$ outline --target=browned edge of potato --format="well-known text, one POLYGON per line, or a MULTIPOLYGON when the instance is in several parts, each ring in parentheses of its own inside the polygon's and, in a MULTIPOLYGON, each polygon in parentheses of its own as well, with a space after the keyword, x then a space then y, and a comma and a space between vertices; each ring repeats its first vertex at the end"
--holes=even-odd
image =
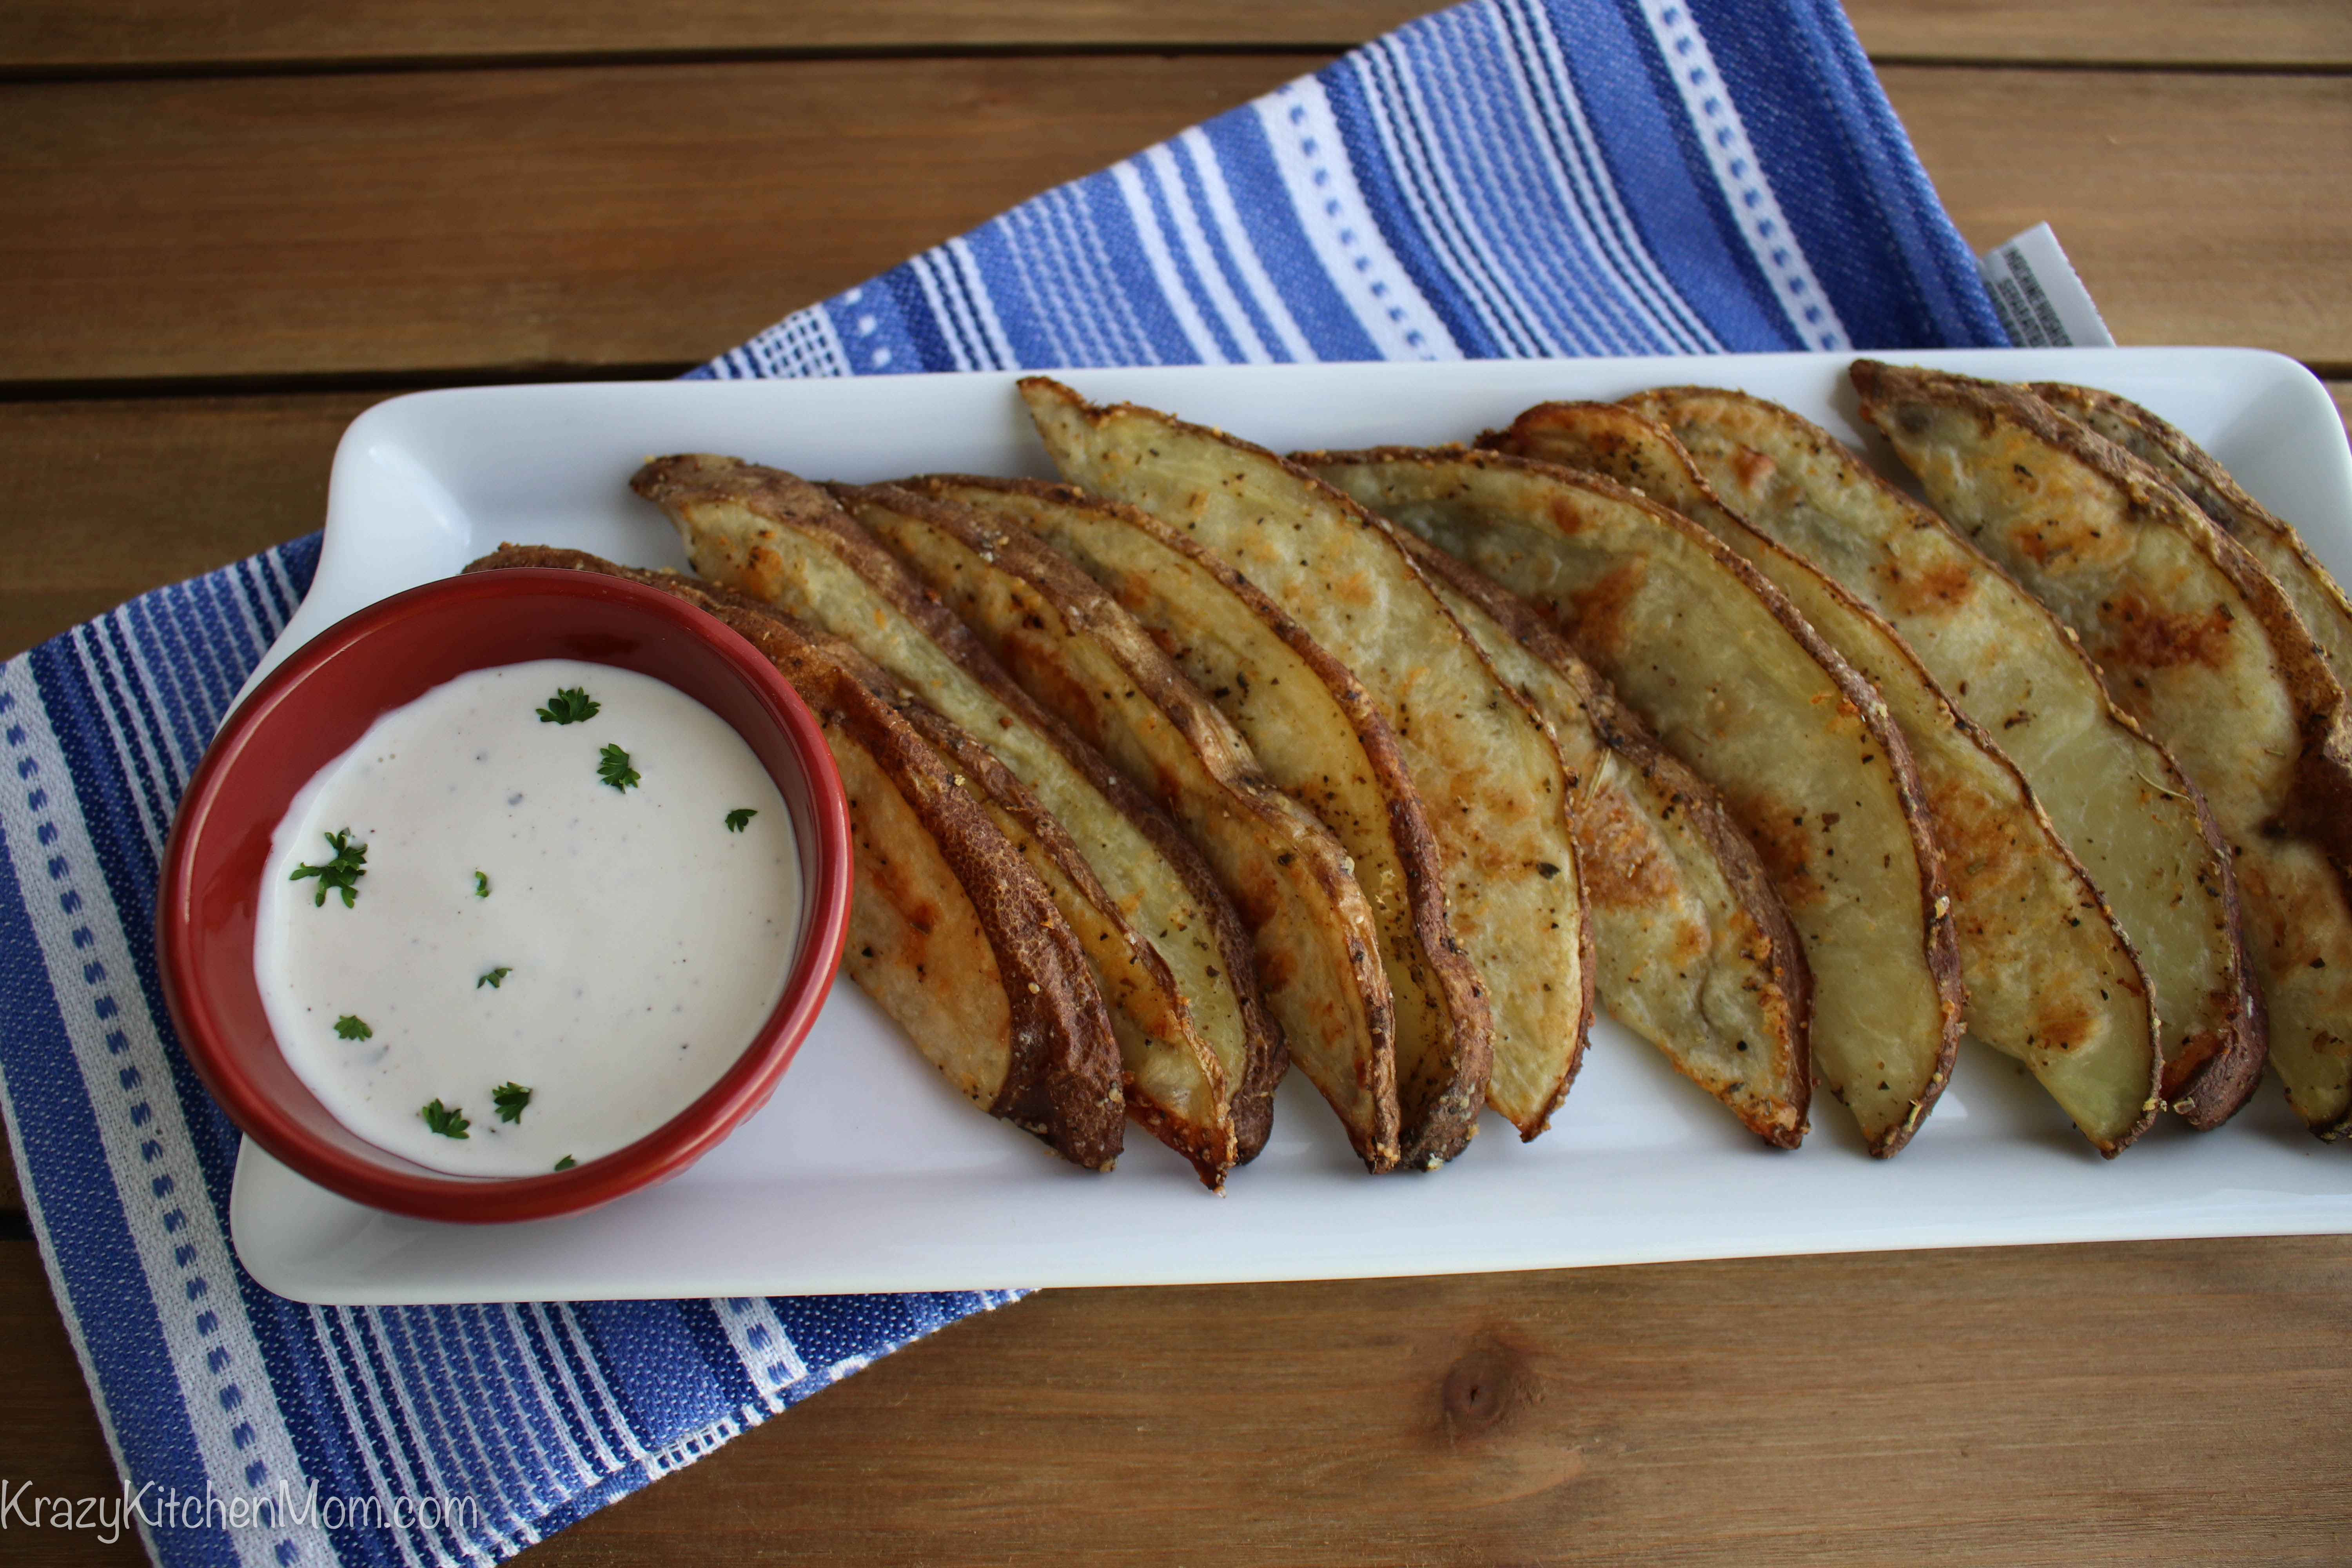
POLYGON ((906 482, 911 489, 955 500, 1033 532, 1093 575, 1243 733, 1274 782, 1321 818, 1354 859, 1356 878, 1372 904, 1396 1017, 1395 1055, 1402 1061, 1474 1059, 1490 1048, 1492 1020, 1479 978, 1448 924, 1446 864, 1392 731, 1356 677, 1280 608, 1226 563, 1148 513, 1064 486, 1035 480, 936 476, 906 482))
POLYGON ((2288 595, 2341 685, 2352 689, 2352 602, 2291 524, 2263 507, 2208 453, 2173 426, 2142 405, 2106 391, 2055 383, 2041 383, 2029 389, 2054 407, 2152 465, 2220 527, 2242 542, 2288 595))
POLYGON ((1447 1136, 1429 1140, 1421 1163, 1450 1159, 1475 1131, 1482 1100, 1515 1124, 1524 1140, 1540 1132, 1571 1081, 1584 1047, 1591 1005, 1592 969, 1566 801, 1572 786, 1546 723, 1493 672, 1379 520, 1264 447, 1130 404, 1098 407, 1044 377, 1019 384, 1044 442, 1067 479, 1155 514, 1226 560, 1302 623, 1311 636, 1355 671, 1393 725, 1454 875, 1449 900, 1457 934, 1482 974, 1495 1025, 1489 1062, 1400 1064, 1400 1094, 1447 1136))
POLYGON ((1681 1072, 1720 1100, 1752 1131, 1778 1148, 1797 1148, 1810 1126, 1811 981, 1800 938, 1752 846, 1730 818, 1715 790, 1661 744, 1647 725, 1528 603, 1409 531, 1399 535, 1456 617, 1502 673, 1551 723, 1565 761, 1580 782, 1570 802, 1600 998, 1615 1017, 1656 1046, 1681 1072))
POLYGON ((1897 626, 1958 708, 1998 734, 2131 941, 2151 985, 2164 1068, 2162 1097, 2195 1127, 2219 1126, 2257 1086, 2265 1050, 2260 986, 2242 944, 2239 894, 2228 848, 2202 795, 2162 747, 2113 701, 2104 677, 2060 620, 1937 514, 1896 489, 1831 435, 1780 406, 1739 392, 1687 386, 1649 392, 1626 402, 1666 425, 1748 520, 1829 572, 1897 626))
MULTIPOLYGON (((888 486, 831 487, 845 508, 964 619, 1008 674, 1157 800, 1206 856, 1255 940, 1260 984, 1283 1029, 1290 1056, 1334 1107, 1368 1169, 1392 1169, 1398 1157, 1393 1042, 1395 1017, 1370 910, 1345 850, 1320 822, 1265 779, 1245 741, 1094 579, 1028 532, 950 501, 888 486)), ((1236 1097, 1263 1098, 1274 1086, 1239 1085, 1236 1097)))
POLYGON ((1479 446, 1616 478, 1706 528, 1781 588, 1818 632, 1877 688, 1912 751, 1951 889, 1970 1035, 2027 1066, 2099 1152, 2112 1158, 2153 1123, 2162 1073, 2151 985, 2091 879, 2052 825, 2021 773, 1979 724, 1964 717, 1898 632, 1847 588, 1724 501, 1675 437, 1658 422, 1623 405, 1550 403, 1525 411, 1507 430, 1481 436, 1479 446))
POLYGON ((2063 618, 2108 675, 2118 701, 2164 742, 2203 792, 2231 849, 2268 1016, 2270 1054, 2296 1111, 2317 1135, 2336 1139, 2352 1125, 2352 908, 2343 870, 2352 820, 2345 695, 2285 594, 2242 547, 2146 464, 2018 387, 1862 360, 1852 370, 1865 417, 1883 430, 1935 504, 2063 618))
POLYGON ((706 610, 744 637, 785 676, 818 719, 848 797, 856 882, 843 966, 960 1091, 992 1114, 1034 1133, 1076 1164, 1108 1171, 1121 1150, 1123 1117, 1118 1047, 1092 970, 1046 889, 897 704, 892 681, 855 650, 766 606, 712 593, 677 574, 622 567, 583 552, 508 544, 466 568, 468 572, 520 568, 578 569, 646 584, 706 610))
POLYGON ((1386 448, 1307 456, 1301 460, 1358 500, 1459 558, 1553 616, 1576 649, 1719 795, 1750 837, 1804 941, 1813 981, 1812 1060, 1822 1081, 1853 1113, 1871 1152, 1883 1158, 1903 1148, 1950 1081, 1965 1002, 1948 889, 1911 755, 1874 689, 1822 641, 1780 590, 1702 528, 1612 480, 1490 452, 1386 448))
POLYGON ((1110 900, 1102 906, 1074 897, 1061 906, 1101 977, 1123 1050, 1129 1113, 1192 1163, 1212 1187, 1261 1148, 1272 1121, 1270 1094, 1241 1101, 1234 1089, 1267 1081, 1266 1059, 1281 1060, 1281 1037, 1258 993, 1249 938, 1205 862, 1176 826, 1118 771, 1032 700, 987 654, 971 632, 822 489, 782 471, 705 455, 649 461, 632 484, 677 524, 691 562, 703 575, 800 614, 864 651, 906 688, 997 753, 1070 834, 1110 900))

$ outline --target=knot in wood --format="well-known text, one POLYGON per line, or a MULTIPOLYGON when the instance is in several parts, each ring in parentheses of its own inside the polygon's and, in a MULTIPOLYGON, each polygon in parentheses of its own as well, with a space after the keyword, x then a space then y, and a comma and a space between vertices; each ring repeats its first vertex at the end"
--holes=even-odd
POLYGON ((1441 1389, 1444 1415, 1450 1430, 1455 1436, 1480 1433, 1496 1424, 1512 1405, 1520 1370, 1507 1351, 1488 1343, 1468 1349, 1446 1372, 1441 1389))

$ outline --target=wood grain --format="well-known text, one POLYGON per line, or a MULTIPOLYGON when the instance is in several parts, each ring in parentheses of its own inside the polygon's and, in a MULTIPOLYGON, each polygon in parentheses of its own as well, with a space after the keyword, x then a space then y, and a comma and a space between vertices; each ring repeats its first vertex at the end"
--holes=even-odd
MULTIPOLYGON (((527 1553, 537 1568, 662 1562, 1333 1565, 1405 1563, 2073 1564, 2336 1563, 2352 1551, 2351 1441, 2334 1391, 2352 1371, 2352 1238, 2318 1237, 1868 1255, 1408 1280, 1049 1293, 941 1331, 527 1553)), ((103 1495, 113 1477, 30 1244, 0 1242, 0 1330, 16 1353, 0 1400, 0 1471, 49 1494, 103 1495)), ((50 1531, 19 1544, 57 1563, 134 1563, 137 1548, 50 1531)))
MULTIPOLYGON (((1078 175, 1313 66, 1314 56, 1102 59, 802 62, 29 86, 0 94, 0 187, 14 192, 14 221, 0 237, 0 382, 26 389, 154 378, 546 374, 548 367, 682 368, 1057 181, 1078 175)), ((2334 364, 2352 363, 2352 293, 2340 287, 2352 242, 2352 79, 1893 68, 1883 77, 1964 236, 1982 249, 2043 218, 2053 221, 2122 342, 2251 343, 2334 364)))
POLYGON ((0 515, 0 553, 10 564, 0 583, 0 658, 6 658, 149 589, 187 578, 316 529, 323 522, 329 465, 343 426, 382 395, 342 395, 0 405, 0 493, 10 497, 0 515))
MULTIPOLYGON (((0 1477, 38 1496, 79 1499, 119 1496, 119 1479, 76 1357, 51 1294, 37 1246, 31 1240, 0 1240, 0 1343, 7 1346, 8 1375, 0 1379, 0 1477)), ((83 1564, 143 1564, 146 1557, 135 1533, 107 1543, 95 1534, 28 1527, 21 1513, 11 1520, 1 1552, 13 1562, 73 1568, 83 1564)))
POLYGON ((1315 67, 1319 56, 1097 59, 1081 70, 1055 59, 858 61, 21 86, 0 95, 0 189, 11 191, 12 220, 0 242, 0 383, 494 369, 519 374, 551 365, 683 368, 750 335, 793 309, 852 285, 1045 187, 1082 174, 1315 67))
POLYGON ((1885 68, 1879 74, 1952 218, 1979 254, 2037 222, 2049 221, 2121 343, 2254 345, 2337 366, 2352 362, 2352 290, 2344 287, 2352 243, 2352 79, 2335 77, 2247 77, 2153 73, 1885 68))
MULTIPOLYGON (((298 0, 245 0, 231 12, 205 0, 16 0, 0 10, 0 71, 87 72, 527 58, 709 52, 936 48, 1344 47, 1393 28, 1431 7, 1421 0, 1194 0, 1181 5, 1128 0, 811 0, 787 6, 737 0, 647 5, 627 0, 523 0, 490 7, 455 0, 359 0, 324 6, 298 0)), ((1867 49, 1902 59, 2323 66, 2352 64, 2352 11, 2336 0, 2106 0, 2058 6, 2032 0, 1853 0, 1848 14, 1867 49)))
POLYGON ((2334 0, 2085 0, 2058 5, 2045 0, 1851 0, 1846 8, 1865 49, 1881 61, 2159 64, 2207 69, 2268 67, 2342 68, 2352 64, 2352 9, 2334 0))
POLYGON ((489 7, 454 0, 373 0, 318 7, 294 0, 244 0, 230 16, 205 0, 20 0, 0 12, 0 69, 102 71, 130 68, 561 58, 576 55, 654 58, 673 53, 1076 48, 1343 47, 1393 28, 1433 7, 1421 0, 1191 0, 1180 5, 1132 0, 806 0, 791 5, 726 0, 646 5, 629 0, 528 0, 489 7))
POLYGON ((1180 1289, 1049 1292, 894 1356, 661 1486, 589 1520, 525 1556, 537 1568, 660 1561, 1362 1565, 1389 1563, 2142 1564, 2339 1563, 2352 1547, 2352 1495, 2330 1482, 2352 1458, 2333 1383, 2352 1370, 2352 1239, 2323 1238, 1816 1258, 1432 1279, 1180 1289))

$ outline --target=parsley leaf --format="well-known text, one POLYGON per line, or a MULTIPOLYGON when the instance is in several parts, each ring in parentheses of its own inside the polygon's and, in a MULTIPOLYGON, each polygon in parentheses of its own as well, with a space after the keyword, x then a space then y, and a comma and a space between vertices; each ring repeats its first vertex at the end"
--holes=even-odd
POLYGON ((641 775, 632 767, 630 754, 617 744, 606 744, 601 750, 601 760, 598 770, 600 780, 624 795, 630 786, 641 786, 641 775))
POLYGON ((573 1168, 577 1161, 570 1154, 566 1154, 551 1168, 556 1172, 561 1172, 573 1168))
POLYGON ((737 808, 728 812, 725 816, 725 823, 728 830, 732 833, 740 833, 743 831, 751 818, 758 815, 755 808, 737 808))
POLYGON ((437 1098, 421 1108, 420 1113, 431 1132, 456 1140, 467 1140, 470 1123, 459 1108, 446 1108, 437 1098))
POLYGON ((334 1026, 334 1031, 338 1037, 346 1040, 365 1040, 372 1037, 373 1032, 370 1026, 356 1016, 346 1015, 340 1016, 334 1026))
POLYGON ((500 989, 503 980, 512 973, 511 966, 497 966, 478 976, 477 982, 477 990, 486 985, 493 989, 500 989))
POLYGON ((509 1081, 492 1090, 492 1100, 499 1121, 510 1123, 519 1123, 522 1112, 531 1100, 534 1090, 509 1081))
POLYGON ((600 712, 601 705, 588 695, 583 688, 559 689, 547 706, 536 710, 541 721, 565 725, 586 721, 600 712))
POLYGON ((289 878, 289 881, 316 877, 320 881, 313 907, 322 907, 330 891, 340 891, 346 909, 355 906, 356 881, 365 874, 366 845, 349 843, 351 829, 322 835, 335 854, 325 866, 300 865, 289 878))
POLYGON ((488 897, 491 889, 489 880, 485 873, 478 869, 474 874, 476 897, 485 899, 488 897))

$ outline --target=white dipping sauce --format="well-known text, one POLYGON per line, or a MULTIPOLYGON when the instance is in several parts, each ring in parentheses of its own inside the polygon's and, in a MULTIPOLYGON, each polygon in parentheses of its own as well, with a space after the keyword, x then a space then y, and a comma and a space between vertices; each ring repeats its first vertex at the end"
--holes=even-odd
POLYGON ((614 1152, 677 1114, 728 1071, 782 995, 803 912, 793 829, 779 791, 743 739, 707 708, 662 681, 608 665, 550 659, 468 673, 387 714, 306 786, 275 832, 255 945, 257 973, 270 1025, 297 1075, 342 1123, 369 1142, 438 1171, 483 1175, 530 1175, 614 1152), (297 869, 334 862, 333 834, 365 852, 352 900, 297 869), (593 718, 564 724, 540 718, 560 690, 577 688, 599 705, 593 718), (446 1115, 428 1126, 426 1106, 463 1115, 465 1137, 446 1115), (519 1088, 530 1093, 516 1120, 500 1117, 519 1088), (622 790, 605 780, 626 766, 639 781, 622 790), (604 747, 625 750, 626 764, 607 764, 604 747))

